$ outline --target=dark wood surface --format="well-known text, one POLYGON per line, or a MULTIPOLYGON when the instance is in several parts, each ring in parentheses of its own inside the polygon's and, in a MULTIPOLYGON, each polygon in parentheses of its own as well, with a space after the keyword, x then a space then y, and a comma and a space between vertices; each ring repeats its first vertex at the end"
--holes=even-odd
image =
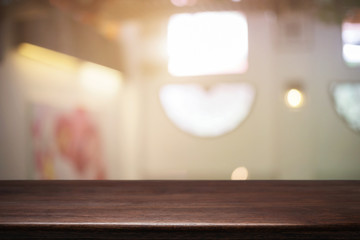
POLYGON ((360 181, 0 181, 0 239, 288 239, 360 239, 360 181))

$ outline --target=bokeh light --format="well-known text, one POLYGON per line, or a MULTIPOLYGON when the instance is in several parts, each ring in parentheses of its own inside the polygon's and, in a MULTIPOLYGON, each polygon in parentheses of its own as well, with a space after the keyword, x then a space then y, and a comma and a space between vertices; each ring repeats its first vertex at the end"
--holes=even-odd
POLYGON ((196 4, 197 0, 171 0, 171 2, 174 6, 181 7, 188 6, 192 6, 196 4))
POLYGON ((237 168, 233 171, 231 176, 231 180, 245 180, 247 179, 249 175, 248 170, 246 167, 239 167, 237 168))
POLYGON ((302 92, 300 90, 296 89, 293 88, 293 89, 288 90, 286 94, 285 99, 287 105, 292 108, 298 108, 302 106, 304 101, 304 97, 302 92))

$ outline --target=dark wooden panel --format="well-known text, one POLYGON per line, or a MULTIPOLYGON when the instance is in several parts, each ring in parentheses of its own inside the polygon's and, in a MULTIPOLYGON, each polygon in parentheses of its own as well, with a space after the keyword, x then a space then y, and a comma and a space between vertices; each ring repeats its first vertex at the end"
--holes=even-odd
POLYGON ((0 239, 11 239, 169 239, 211 239, 215 238, 232 239, 360 239, 360 181, 0 181, 0 239))

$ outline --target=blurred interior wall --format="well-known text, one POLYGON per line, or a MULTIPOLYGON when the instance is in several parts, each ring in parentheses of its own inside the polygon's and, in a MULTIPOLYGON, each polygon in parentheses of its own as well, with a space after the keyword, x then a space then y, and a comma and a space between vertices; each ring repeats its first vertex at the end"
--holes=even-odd
MULTIPOLYGON (((182 82, 179 80, 169 79, 167 74, 147 74, 141 71, 141 62, 144 57, 141 46, 146 46, 147 37, 141 34, 141 25, 135 21, 128 24, 119 35, 121 43, 127 47, 120 53, 129 61, 125 63, 128 74, 117 96, 100 107, 105 118, 102 122, 105 127, 104 133, 108 138, 106 153, 110 179, 164 179, 168 178, 197 179, 229 179, 233 170, 239 166, 245 166, 249 171, 249 179, 360 179, 360 136, 349 129, 343 121, 336 115, 329 90, 332 83, 344 81, 357 81, 360 74, 359 69, 349 69, 343 62, 341 55, 342 47, 340 26, 323 23, 304 15, 292 15, 279 18, 267 12, 246 14, 249 30, 249 70, 244 74, 238 75, 210 76, 206 78, 189 78, 188 82, 248 82, 256 88, 256 98, 249 116, 236 130, 223 136, 208 139, 192 136, 179 130, 166 116, 161 106, 158 95, 160 87, 167 83, 182 82), (294 83, 303 87, 307 102, 301 109, 294 111, 285 106, 283 97, 286 89, 294 83), (299 28, 301 39, 292 39, 281 33, 282 22, 290 21, 286 18, 294 18, 302 24, 299 28)), ((66 92, 71 96, 78 96, 80 102, 93 106, 102 103, 85 94, 79 94, 77 75, 59 71, 47 66, 40 65, 18 56, 15 49, 9 49, 0 64, 0 179, 20 179, 31 178, 31 150, 29 146, 29 101, 47 101, 61 91, 66 92)))
POLYGON ((330 89, 333 83, 345 81, 358 81, 360 69, 350 69, 344 63, 342 57, 341 26, 322 22, 312 16, 296 12, 276 17, 269 12, 247 14, 249 30, 249 68, 246 73, 236 76, 212 76, 205 78, 192 77, 185 82, 243 82, 251 83, 256 89, 256 99, 249 116, 236 130, 226 135, 210 139, 195 137, 181 131, 168 120, 159 102, 158 93, 161 86, 168 83, 181 83, 182 79, 176 80, 163 76, 147 77, 143 84, 146 84, 144 99, 145 129, 142 133, 145 140, 143 159, 146 171, 145 178, 173 178, 228 179, 235 167, 244 166, 249 170, 250 179, 325 179, 334 178, 338 179, 359 178, 360 139, 358 134, 352 131, 335 112, 330 89), (285 91, 295 85, 300 85, 305 95, 305 104, 301 109, 295 110, 289 109, 284 102, 285 91), (289 30, 289 25, 298 28, 295 33, 289 30), (294 26, 294 22, 299 24, 294 26))

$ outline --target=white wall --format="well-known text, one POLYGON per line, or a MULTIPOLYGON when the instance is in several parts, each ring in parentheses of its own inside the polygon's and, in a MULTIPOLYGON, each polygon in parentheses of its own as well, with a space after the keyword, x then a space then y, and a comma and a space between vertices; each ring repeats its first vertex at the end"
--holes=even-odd
POLYGON ((24 161, 27 157, 27 143, 26 138, 27 124, 25 120, 26 113, 25 104, 25 100, 21 83, 13 74, 15 70, 10 60, 7 59, 1 63, 0 68, 0 179, 24 179, 28 177, 26 162, 24 161))

